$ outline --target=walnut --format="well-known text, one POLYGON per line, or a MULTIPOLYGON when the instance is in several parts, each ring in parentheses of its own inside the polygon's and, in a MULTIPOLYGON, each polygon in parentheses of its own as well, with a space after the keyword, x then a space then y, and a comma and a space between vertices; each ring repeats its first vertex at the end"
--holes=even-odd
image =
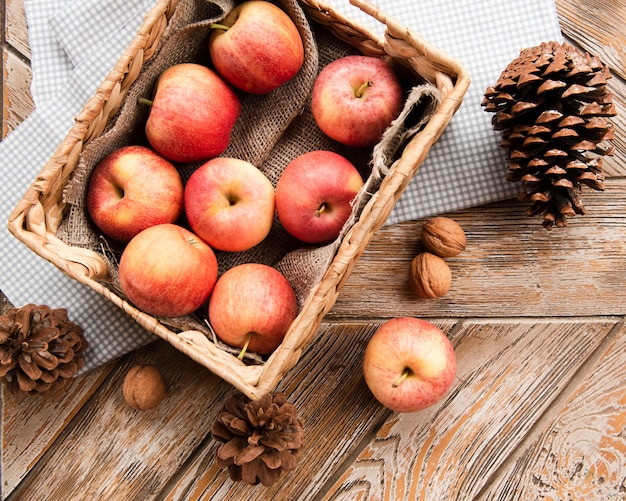
POLYGON ((165 382, 160 372, 155 366, 149 365, 136 365, 128 371, 124 380, 123 387, 123 394, 126 401, 133 408, 139 410, 148 410, 156 407, 165 399, 166 389, 165 382))
POLYGON ((410 271, 410 280, 412 288, 420 298, 427 299, 435 299, 441 297, 447 293, 451 287, 452 277, 450 268, 443 258, 428 252, 424 252, 417 255, 412 261, 410 271))
POLYGON ((429 220, 422 226, 421 233, 421 238, 423 243, 427 250, 443 258, 456 256, 466 248, 466 237, 464 232, 460 225, 452 219, 447 217, 439 216, 429 220))

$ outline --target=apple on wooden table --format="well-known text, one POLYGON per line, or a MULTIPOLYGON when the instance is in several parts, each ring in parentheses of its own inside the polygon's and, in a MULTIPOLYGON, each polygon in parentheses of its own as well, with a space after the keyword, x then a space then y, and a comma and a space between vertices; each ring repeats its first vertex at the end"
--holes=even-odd
POLYGON ((212 25, 212 30, 209 42, 209 50, 212 62, 219 74, 234 87, 252 94, 267 94, 289 81, 298 73, 304 62, 304 51, 302 39, 296 26, 289 16, 277 6, 264 0, 250 0, 239 4, 220 22, 212 25))
POLYGON ((122 252, 119 267, 120 284, 123 291, 131 302, 144 312, 157 316, 169 317, 186 315, 196 311, 207 300, 215 285, 218 274, 218 263, 213 250, 195 234, 183 227, 173 224, 161 224, 143 230, 130 241, 122 252))
POLYGON ((195 170, 186 183, 184 194, 184 204, 188 221, 193 231, 215 249, 232 252, 248 250, 261 242, 269 233, 273 223, 275 211, 275 194, 273 185, 267 177, 251 163, 240 159, 220 157, 210 160, 195 170))
POLYGON ((446 393, 454 380, 456 372, 456 356, 452 345, 442 330, 427 321, 412 317, 398 317, 387 321, 378 328, 369 341, 364 354, 363 367, 365 380, 372 393, 380 403, 391 410, 398 412, 413 412, 424 409, 438 402, 446 393))
POLYGON ((334 152, 325 150, 313 150, 297 157, 289 163, 279 178, 276 188, 276 207, 279 220, 288 233, 305 243, 314 244, 325 243, 337 238, 352 212, 352 203, 364 183, 362 176, 353 164, 344 157, 334 152))
POLYGON ((404 98, 402 86, 393 68, 383 58, 361 55, 350 55, 338 59, 325 66, 315 80, 312 92, 311 110, 318 127, 329 137, 345 145, 353 147, 365 147, 374 145, 380 140, 384 131, 400 113, 403 107, 404 98))
POLYGON ((107 236, 124 244, 141 231, 153 225, 176 222, 183 210, 183 183, 179 173, 175 166, 151 149, 140 145, 132 145, 119 148, 105 156, 95 167, 90 177, 86 198, 86 208, 94 224, 107 236))
POLYGON ((150 112, 146 121, 145 130, 148 140, 153 148, 163 156, 175 162, 192 162, 210 159, 223 153, 229 145, 233 129, 241 113, 241 104, 233 89, 214 71, 202 65, 194 63, 182 63, 170 67, 159 76, 152 100, 140 99, 140 102, 150 105, 150 112))
POLYGON ((248 350, 262 355, 271 353, 279 346, 296 316, 298 307, 295 293, 290 283, 280 271, 268 265, 250 262, 234 266, 220 276, 209 300, 208 314, 210 323, 217 336, 228 345, 242 349, 238 358, 242 358, 248 350))

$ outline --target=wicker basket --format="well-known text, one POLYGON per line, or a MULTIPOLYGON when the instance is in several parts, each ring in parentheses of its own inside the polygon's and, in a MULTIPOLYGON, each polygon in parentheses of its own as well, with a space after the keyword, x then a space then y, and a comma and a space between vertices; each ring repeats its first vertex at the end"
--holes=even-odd
POLYGON ((140 73, 144 64, 153 56, 177 4, 177 0, 159 0, 146 17, 136 37, 92 98, 87 102, 66 138, 32 184, 10 217, 9 230, 34 252, 55 265, 67 275, 91 288, 121 308, 143 327, 166 341, 231 384, 250 398, 256 399, 275 388, 281 379, 297 362, 303 350, 317 332, 325 315, 332 307, 342 286, 377 229, 383 225, 397 200, 460 105, 469 84, 469 78, 462 66, 365 0, 350 0, 354 4, 386 26, 385 37, 380 37, 326 5, 314 0, 298 0, 311 22, 327 27, 337 38, 368 55, 382 55, 401 60, 441 92, 442 100, 424 128, 414 136, 382 181, 377 192, 366 203, 355 222, 345 231, 330 265, 323 273, 323 277, 308 295, 280 347, 261 364, 245 364, 235 356, 209 341, 205 333, 193 330, 175 332, 153 317, 135 308, 102 282, 108 273, 107 263, 99 253, 69 246, 57 236, 57 231, 66 213, 63 191, 78 163, 82 150, 89 141, 101 135, 118 111, 129 89, 140 73))

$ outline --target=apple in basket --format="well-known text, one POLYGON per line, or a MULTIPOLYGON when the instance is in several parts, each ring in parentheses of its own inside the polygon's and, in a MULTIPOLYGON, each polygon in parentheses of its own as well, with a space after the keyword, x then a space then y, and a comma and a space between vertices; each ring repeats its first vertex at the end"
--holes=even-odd
POLYGON ((261 242, 270 233, 275 213, 275 196, 273 184, 262 172, 249 162, 240 159, 220 157, 210 160, 195 170, 186 183, 184 194, 184 204, 188 221, 193 231, 213 248, 225 251, 235 252, 247 250, 261 242))
POLYGON ((150 112, 146 121, 145 130, 149 142, 154 149, 166 158, 176 162, 191 162, 204 160, 218 156, 225 151, 230 142, 232 131, 241 113, 240 101, 232 88, 214 71, 204 66, 193 63, 181 63, 166 69, 157 79, 153 100, 140 99, 140 102, 150 105, 150 112))
POLYGON ((242 349, 238 358, 243 358, 247 350, 263 355, 271 353, 279 346, 296 316, 298 307, 295 293, 286 277, 276 269, 268 265, 257 263, 244 263, 231 268, 221 275, 209 300, 208 314, 210 323, 217 336, 228 345, 242 349))
POLYGON ((117 149, 104 157, 95 167, 90 178, 86 196, 86 208, 94 224, 106 235, 115 240, 125 243, 141 231, 156 224, 174 223, 182 213, 184 188, 180 174, 174 165, 149 148, 137 145, 132 145, 117 149))
POLYGON ((380 326, 370 339, 365 351, 363 365, 365 381, 377 400, 386 407, 397 412, 412 412, 424 409, 438 402, 449 389, 455 377, 456 369, 456 356, 452 345, 444 333, 439 328, 424 320, 411 317, 399 317, 387 321, 380 326))
POLYGON ((133 238, 127 245, 121 255, 119 267, 120 286, 127 297, 139 309, 156 316, 170 317, 186 315, 200 308, 210 295, 217 281, 218 271, 217 259, 212 249, 195 234, 183 227, 173 224, 162 224, 145 229, 133 238))
POLYGON ((305 243, 314 244, 326 243, 338 237, 344 225, 352 213, 352 203, 364 183, 362 176, 351 162, 337 153, 325 150, 314 150, 297 157, 289 163, 279 178, 276 188, 276 206, 279 220, 288 233, 305 243))
POLYGON ((404 97, 400 82, 393 68, 382 58, 370 56, 350 55, 336 60, 324 67, 313 84, 311 107, 313 117, 321 130, 329 137, 343 144, 353 147, 362 147, 371 146, 380 141, 384 131, 400 113, 403 107, 404 97))
POLYGON ((304 51, 302 39, 296 26, 289 16, 277 6, 269 2, 261 0, 245 1, 237 6, 220 22, 212 25, 209 47, 211 59, 217 71, 231 84, 241 90, 254 94, 267 94, 292 79, 301 68, 304 60, 304 51))

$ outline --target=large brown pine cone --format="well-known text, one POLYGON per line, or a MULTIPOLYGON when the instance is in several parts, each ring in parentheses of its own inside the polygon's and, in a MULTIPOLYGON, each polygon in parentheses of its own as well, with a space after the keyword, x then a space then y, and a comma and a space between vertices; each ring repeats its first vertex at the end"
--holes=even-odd
POLYGON ((487 88, 482 104, 487 112, 495 112, 492 121, 495 130, 502 130, 502 146, 508 150, 509 161, 507 180, 521 183, 520 199, 531 201, 527 215, 543 214, 543 226, 547 228, 566 226, 568 217, 586 213, 580 194, 583 184, 595 190, 604 190, 605 176, 602 167, 602 156, 614 154, 610 141, 614 136, 613 125, 606 119, 617 114, 606 82, 610 77, 609 68, 598 59, 566 43, 549 42, 521 51, 519 57, 512 61, 502 73, 495 86, 487 88))

